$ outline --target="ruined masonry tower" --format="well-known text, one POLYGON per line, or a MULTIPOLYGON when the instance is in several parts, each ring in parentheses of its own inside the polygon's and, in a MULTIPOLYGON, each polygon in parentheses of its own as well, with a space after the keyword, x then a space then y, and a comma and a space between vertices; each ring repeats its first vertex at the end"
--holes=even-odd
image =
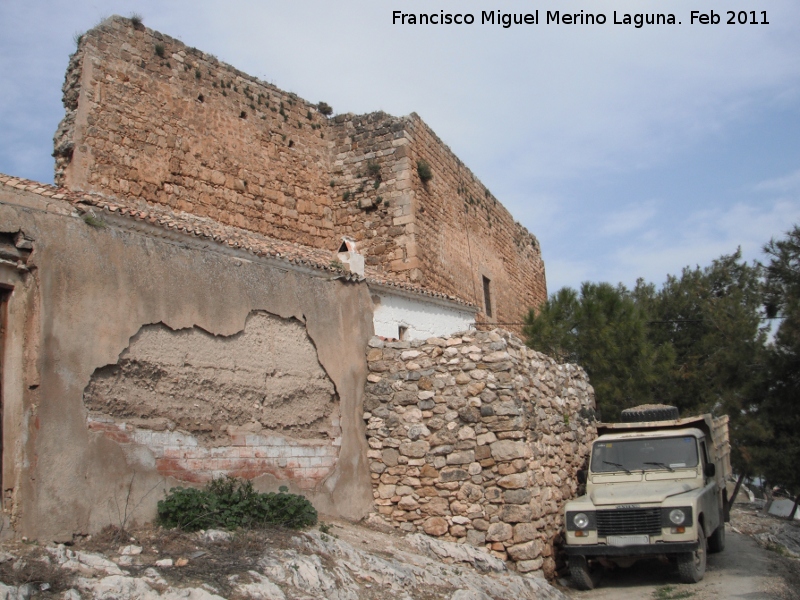
POLYGON ((345 113, 329 120, 315 105, 239 71, 212 56, 122 17, 112 17, 84 35, 69 65, 63 89, 66 114, 55 136, 56 183, 71 189, 137 198, 305 246, 335 250, 345 235, 354 239, 370 267, 425 288, 454 296, 480 308, 479 321, 515 323, 546 298, 545 274, 539 244, 416 114, 398 118, 380 112, 358 116, 345 113), (418 169, 423 162, 430 167, 430 179, 418 169))

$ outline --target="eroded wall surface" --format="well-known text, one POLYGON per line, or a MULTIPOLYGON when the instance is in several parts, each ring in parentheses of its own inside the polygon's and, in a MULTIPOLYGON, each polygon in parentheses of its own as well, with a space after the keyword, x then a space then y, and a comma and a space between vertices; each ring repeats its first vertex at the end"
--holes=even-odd
POLYGON ((13 288, 8 306, 12 331, 6 341, 9 372, 4 372, 4 484, 8 491, 7 513, 16 536, 64 541, 110 524, 152 519, 157 501, 169 487, 228 473, 251 477, 260 490, 274 490, 283 484, 308 496, 320 511, 352 518, 363 516, 372 503, 361 404, 367 371, 363 350, 372 333, 371 301, 365 284, 350 283, 273 259, 264 258, 106 213, 99 224, 89 225, 69 203, 0 185, 0 235, 22 232, 33 248, 23 264, 0 260, 0 284, 13 288))
POLYGON ((538 307, 547 297, 545 270, 538 240, 520 224, 486 187, 416 114, 400 118, 381 113, 360 116, 340 115, 333 120, 332 133, 335 137, 331 184, 337 193, 334 198, 335 232, 353 237, 359 244, 368 265, 379 266, 405 279, 466 300, 481 309, 480 320, 507 324, 506 329, 521 331, 520 323, 531 307, 538 307), (422 162, 430 168, 431 179, 422 181, 418 166, 422 162), (488 312, 483 287, 483 277, 489 281, 490 295, 488 312))
POLYGON ((413 139, 412 152, 416 161, 423 160, 429 165, 433 176, 427 183, 420 182, 418 174, 414 172, 417 255, 429 285, 470 301, 482 309, 484 321, 501 323, 505 329, 521 332, 520 323, 531 308, 538 308, 547 298, 545 271, 538 239, 520 225, 484 184, 465 166, 422 120, 414 115, 408 130, 413 139), (490 301, 487 309, 483 286, 484 277, 489 281, 490 301))
POLYGON ((205 482, 220 476, 255 477, 269 473, 280 479, 290 479, 300 488, 311 489, 333 470, 341 443, 340 408, 334 385, 318 361, 316 350, 303 324, 295 319, 282 319, 263 311, 249 314, 242 332, 229 336, 215 336, 196 327, 174 331, 161 324, 144 326, 133 338, 116 363, 95 370, 84 393, 84 404, 89 411, 89 429, 104 432, 109 438, 147 448, 149 455, 137 447, 130 457, 148 466, 153 465, 160 474, 188 481, 205 482))
POLYGON ((84 394, 84 402, 90 411, 153 427, 174 426, 214 443, 230 426, 239 427, 257 422, 264 428, 281 430, 295 437, 339 437, 338 421, 331 423, 332 413, 338 413, 338 401, 333 384, 318 361, 315 349, 302 323, 294 319, 285 320, 265 312, 254 312, 249 315, 242 332, 229 336, 215 336, 196 327, 174 331, 161 324, 144 326, 133 338, 116 363, 96 370, 84 394))
POLYGON ((542 569, 549 578, 555 573, 555 547, 561 541, 563 503, 577 494, 576 471, 583 468, 597 430, 594 424, 594 394, 584 371, 576 365, 554 363, 553 359, 525 347, 520 340, 505 331, 497 330, 410 342, 386 342, 373 337, 368 354, 369 371, 364 418, 366 422, 374 500, 378 516, 401 531, 415 531, 483 547, 504 560, 512 560, 521 573, 542 569))
POLYGON ((55 137, 56 183, 74 189, 111 193, 158 203, 278 238, 320 247, 333 238, 332 195, 328 172, 330 135, 324 118, 312 104, 222 63, 214 57, 160 33, 134 27, 130 20, 116 17, 107 20, 85 34, 70 62, 63 89, 66 114, 55 137))

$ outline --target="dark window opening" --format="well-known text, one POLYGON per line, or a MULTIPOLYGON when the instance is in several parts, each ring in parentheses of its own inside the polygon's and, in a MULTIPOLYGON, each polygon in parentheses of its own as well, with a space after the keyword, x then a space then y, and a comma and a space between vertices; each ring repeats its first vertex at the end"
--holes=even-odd
POLYGON ((398 329, 398 338, 400 341, 404 341, 407 333, 408 327, 406 326, 399 326, 398 329))
POLYGON ((4 492, 2 467, 3 463, 3 419, 4 401, 3 397, 4 381, 4 371, 5 365, 4 358, 4 352, 6 339, 6 335, 8 327, 7 322, 7 308, 11 290, 0 288, 0 493, 4 492))
POLYGON ((491 299, 491 280, 484 276, 482 277, 484 298, 485 312, 487 317, 491 318, 493 315, 491 299))

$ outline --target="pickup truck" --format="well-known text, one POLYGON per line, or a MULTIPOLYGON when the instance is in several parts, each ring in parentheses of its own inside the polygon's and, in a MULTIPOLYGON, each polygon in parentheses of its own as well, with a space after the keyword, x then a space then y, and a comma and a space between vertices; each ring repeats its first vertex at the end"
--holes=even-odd
POLYGON ((598 436, 593 445, 587 470, 578 472, 579 483, 586 485, 586 494, 565 504, 565 550, 573 586, 585 590, 594 588, 598 567, 628 567, 641 558, 665 557, 676 564, 681 581, 691 584, 700 581, 705 573, 707 552, 721 552, 725 544, 725 522, 729 520, 725 482, 731 473, 727 415, 715 418, 707 415, 679 419, 676 407, 660 405, 646 405, 622 411, 622 423, 598 423, 598 436))

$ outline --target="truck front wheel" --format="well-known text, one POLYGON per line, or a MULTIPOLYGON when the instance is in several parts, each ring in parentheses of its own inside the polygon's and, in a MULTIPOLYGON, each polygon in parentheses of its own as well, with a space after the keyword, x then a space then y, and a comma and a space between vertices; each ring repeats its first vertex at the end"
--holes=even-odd
POLYGON ((698 524, 698 548, 693 552, 682 553, 677 556, 677 563, 679 576, 682 583, 696 583, 702 580, 706 569, 707 547, 707 542, 702 525, 698 524))
POLYGON ((725 547, 725 523, 721 521, 718 527, 709 538, 708 543, 708 549, 710 553, 718 553, 723 551, 725 547))
POLYGON ((594 582, 592 578, 588 562, 586 558, 582 556, 571 556, 569 560, 570 577, 575 588, 579 590, 592 590, 594 587, 594 582))

